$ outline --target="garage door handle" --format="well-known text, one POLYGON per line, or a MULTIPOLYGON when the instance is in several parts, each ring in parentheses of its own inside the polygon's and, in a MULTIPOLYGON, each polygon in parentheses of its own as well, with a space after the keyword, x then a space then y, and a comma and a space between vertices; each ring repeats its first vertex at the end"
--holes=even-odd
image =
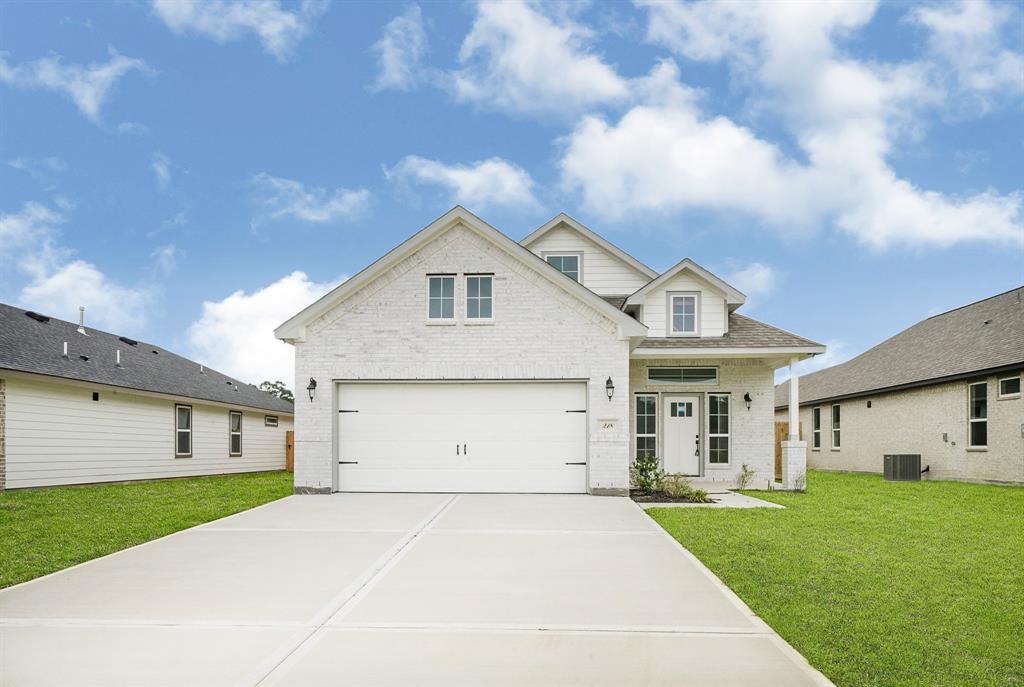
POLYGON ((588 412, 584 409, 580 409, 582 410, 567 410, 564 412, 569 413, 584 413, 588 412))
POLYGON ((343 461, 339 460, 338 463, 341 464, 357 464, 360 462, 358 461, 343 461))
POLYGON ((565 465, 582 465, 580 466, 586 465, 586 464, 585 460, 584 462, 565 462, 565 465))
POLYGON ((463 444, 463 455, 468 455, 468 452, 466 444, 463 444))
POLYGON ((456 451, 457 455, 460 455, 459 450, 459 446, 460 445, 456 444, 456 451))

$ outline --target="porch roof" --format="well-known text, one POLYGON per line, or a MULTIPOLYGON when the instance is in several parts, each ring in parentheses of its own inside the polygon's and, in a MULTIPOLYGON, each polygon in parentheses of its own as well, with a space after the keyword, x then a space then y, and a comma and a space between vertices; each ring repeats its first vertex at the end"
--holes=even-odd
POLYGON ((798 348, 807 347, 824 349, 824 345, 737 313, 730 313, 728 332, 721 337, 649 337, 642 340, 635 351, 640 353, 644 349, 661 349, 665 348, 680 349, 697 349, 720 348, 726 349, 749 348, 798 348))

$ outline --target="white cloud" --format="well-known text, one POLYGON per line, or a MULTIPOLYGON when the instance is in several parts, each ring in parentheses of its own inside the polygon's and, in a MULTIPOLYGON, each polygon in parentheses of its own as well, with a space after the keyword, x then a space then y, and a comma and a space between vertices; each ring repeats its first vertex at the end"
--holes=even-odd
POLYGON ((368 208, 370 193, 365 189, 352 189, 338 188, 332 191, 321 187, 308 187, 297 181, 273 176, 266 173, 259 173, 250 180, 259 195, 259 200, 265 209, 264 213, 254 218, 252 224, 254 228, 270 220, 277 220, 288 218, 311 223, 324 223, 354 218, 368 208))
POLYGON ((410 155, 385 172, 387 179, 401 183, 412 182, 437 185, 445 188, 450 192, 452 202, 472 208, 502 207, 532 207, 538 205, 532 191, 535 182, 525 170, 507 161, 497 157, 462 165, 449 165, 438 161, 410 155))
POLYGON ((175 244, 166 244, 156 247, 151 255, 154 262, 154 266, 158 273, 165 276, 170 274, 176 269, 178 257, 183 253, 175 244))
POLYGON ((759 262, 753 262, 724 276, 725 281, 741 291, 747 296, 745 308, 748 312, 774 291, 779 277, 773 267, 759 262))
MULTIPOLYGON (((841 55, 834 42, 868 22, 875 8, 869 3, 743 2, 713 1, 696 3, 650 3, 649 38, 692 60, 726 61, 740 81, 752 84, 751 107, 780 115, 806 159, 795 159, 777 146, 727 118, 704 113, 696 96, 680 85, 673 96, 652 101, 649 96, 614 123, 593 115, 583 119, 568 138, 561 164, 564 186, 580 191, 588 208, 618 218, 638 210, 666 214, 696 208, 740 212, 780 231, 813 230, 832 224, 878 250, 897 244, 948 246, 968 239, 1018 243, 1024 233, 1021 193, 1001 194, 993 190, 959 197, 919 188, 896 174, 886 161, 896 143, 921 131, 920 111, 944 102, 944 94, 932 79, 929 65, 861 63, 841 55)), ((678 79, 678 68, 663 62, 648 79, 656 84, 678 79)))
POLYGON ((111 49, 110 59, 104 64, 94 63, 87 66, 61 63, 61 56, 52 55, 19 65, 10 65, 0 55, 0 81, 24 88, 37 88, 60 92, 71 98, 80 111, 93 122, 98 122, 101 107, 111 91, 120 79, 132 70, 147 73, 151 71, 143 60, 122 56, 111 49))
POLYGON ((597 104, 625 101, 630 97, 629 84, 598 56, 590 51, 587 44, 591 36, 589 29, 564 17, 557 19, 541 12, 535 5, 516 0, 503 2, 479 2, 476 6, 477 13, 471 30, 462 43, 459 58, 462 68, 451 73, 452 88, 457 99, 493 109, 508 109, 518 112, 573 113, 597 104))
POLYGON ((404 12, 394 18, 386 25, 382 36, 372 47, 372 52, 377 56, 378 66, 378 74, 372 89, 376 91, 389 90, 409 91, 416 87, 422 77, 422 59, 427 51, 427 38, 423 23, 422 13, 419 5, 412 5, 404 12))
POLYGON ((175 33, 192 33, 208 37, 219 43, 237 40, 250 33, 258 36, 265 51, 281 61, 286 60, 311 30, 313 24, 328 6, 324 0, 302 0, 293 12, 278 0, 208 0, 201 2, 194 0, 152 0, 154 13, 175 33))
POLYGON ((140 137, 147 136, 151 133, 149 129, 146 125, 136 122, 127 121, 119 123, 115 128, 115 131, 120 134, 125 135, 138 136, 140 137))
POLYGON ((26 173, 34 180, 39 183, 47 190, 52 190, 57 187, 57 175, 67 169, 67 164, 63 159, 53 156, 34 158, 20 157, 9 160, 8 165, 12 168, 26 173))
POLYGON ((201 317, 189 327, 188 336, 191 356, 222 372, 242 380, 257 384, 265 380, 281 380, 294 390, 294 348, 276 339, 273 332, 276 327, 339 284, 344 278, 326 283, 314 283, 302 271, 296 271, 250 294, 240 290, 219 301, 207 301, 203 303, 201 317))
POLYGON ((941 63, 950 66, 956 81, 955 87, 960 94, 969 96, 975 105, 986 111, 998 100, 1021 95, 1024 91, 1024 53, 1008 48, 1002 34, 1009 28, 1017 48, 1021 45, 1021 15, 1019 7, 1010 4, 996 5, 986 0, 962 0, 958 3, 918 7, 910 13, 909 19, 929 29, 929 48, 941 63))
POLYGON ((149 289, 122 286, 112 281, 94 265, 82 260, 76 260, 61 266, 52 272, 40 274, 21 290, 19 302, 31 308, 62 319, 73 320, 77 317, 79 305, 87 307, 87 324, 120 333, 139 329, 145 324, 147 311, 153 296, 149 289))
POLYGON ((17 250, 39 245, 52 241, 58 225, 64 222, 64 217, 59 213, 37 202, 27 202, 20 212, 0 215, 0 257, 9 256, 17 250))
POLYGON ((158 190, 165 191, 168 187, 171 181, 171 177, 170 160, 164 153, 157 152, 152 155, 151 167, 155 176, 156 183, 158 190))

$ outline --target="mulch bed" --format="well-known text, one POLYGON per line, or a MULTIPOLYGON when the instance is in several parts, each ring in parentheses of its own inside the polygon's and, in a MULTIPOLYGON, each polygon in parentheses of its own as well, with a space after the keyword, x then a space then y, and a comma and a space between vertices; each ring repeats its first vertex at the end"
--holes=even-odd
POLYGON ((681 497, 671 497, 665 494, 657 492, 649 492, 637 489, 630 489, 629 495, 632 500, 639 503, 712 503, 717 500, 711 499, 707 502, 696 502, 689 498, 681 497))

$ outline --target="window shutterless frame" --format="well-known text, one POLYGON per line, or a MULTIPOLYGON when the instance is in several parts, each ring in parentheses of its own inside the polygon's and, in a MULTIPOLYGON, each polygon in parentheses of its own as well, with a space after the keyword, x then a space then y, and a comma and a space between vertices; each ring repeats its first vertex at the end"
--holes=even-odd
POLYGON ((439 274, 437 275, 427 275, 427 307, 426 318, 432 322, 455 322, 455 274, 439 274))
POLYGON ((578 282, 582 283, 583 269, 583 252, 575 252, 549 253, 544 252, 542 255, 543 259, 562 273, 578 282))
POLYGON ((987 382, 979 382, 968 385, 968 449, 987 449, 987 382))
POLYGON ((695 337, 700 337, 700 292, 667 292, 666 297, 666 336, 695 337))
POLYGON ((840 404, 833 404, 831 407, 831 450, 839 450, 841 447, 841 409, 840 404))
POLYGON ((228 425, 229 431, 229 455, 233 457, 237 457, 242 455, 242 413, 238 411, 229 411, 228 425))
POLYGON ((647 367, 647 374, 648 384, 685 385, 718 385, 718 369, 714 367, 647 367))
POLYGON ((174 421, 175 433, 174 435, 175 457, 192 457, 192 406, 183 404, 175 404, 174 409, 174 421))
POLYGON ((657 412, 658 398, 657 394, 643 394, 635 394, 635 458, 657 456, 657 412))
POLYGON ((279 420, 278 416, 265 415, 264 419, 264 423, 266 427, 279 427, 279 420))
POLYGON ((821 446, 821 407, 814 407, 812 410, 812 450, 820 450, 821 446))
POLYGON ((1005 377, 998 380, 998 399, 1004 399, 1020 398, 1021 394, 1021 376, 1014 376, 1012 377, 1005 377))
POLYGON ((707 459, 709 464, 720 466, 730 464, 730 394, 718 393, 709 393, 708 398, 708 438, 707 459))
POLYGON ((485 322, 493 320, 493 308, 494 304, 493 289, 493 274, 466 274, 466 320, 474 322, 485 322))

